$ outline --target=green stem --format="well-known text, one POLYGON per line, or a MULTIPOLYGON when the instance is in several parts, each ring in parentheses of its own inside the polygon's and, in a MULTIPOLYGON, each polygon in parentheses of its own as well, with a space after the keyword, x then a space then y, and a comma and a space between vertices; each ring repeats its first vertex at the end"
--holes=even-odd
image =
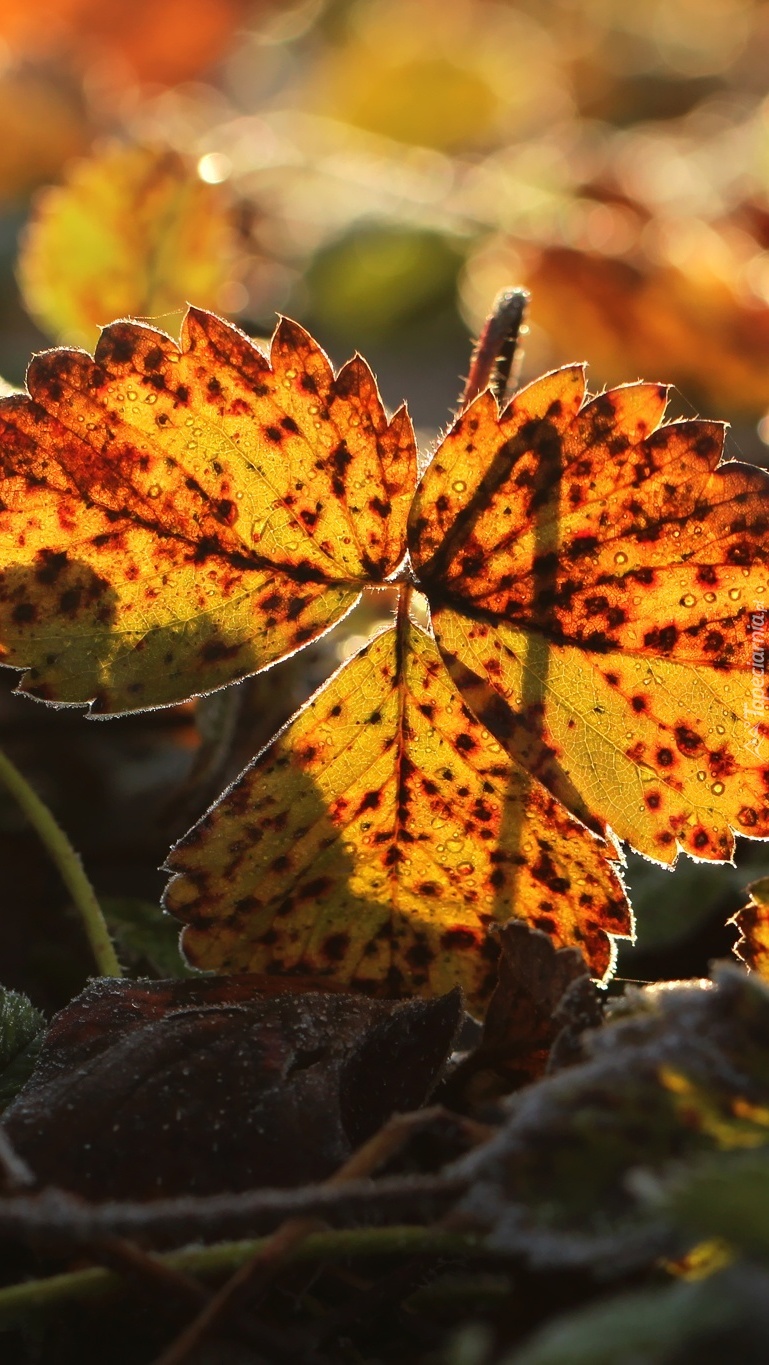
MULTIPOLYGON (((286 1256, 287 1263, 323 1261, 348 1257, 427 1254, 454 1255, 485 1253, 486 1249, 478 1235, 452 1232, 428 1227, 397 1226, 381 1228, 327 1231, 311 1235, 286 1256)), ((90 1301, 124 1288, 124 1280, 116 1273, 99 1268, 89 1268, 0 1288, 0 1324, 5 1327, 32 1312, 37 1313, 74 1301, 90 1301)), ((167 1267, 193 1275, 207 1276, 229 1274, 261 1252, 271 1238, 265 1237, 183 1249, 159 1254, 157 1258, 167 1267)))
POLYGON ((0 749, 0 778, 36 831, 58 869, 79 913, 100 974, 104 976, 121 977, 122 969, 112 944, 101 907, 78 854, 53 816, 9 758, 0 749))

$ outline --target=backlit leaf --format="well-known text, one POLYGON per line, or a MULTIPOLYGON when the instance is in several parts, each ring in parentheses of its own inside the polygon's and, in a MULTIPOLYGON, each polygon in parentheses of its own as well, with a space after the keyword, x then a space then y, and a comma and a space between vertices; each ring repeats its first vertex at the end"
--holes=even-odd
POLYGON ((22 688, 54 702, 92 703, 98 712, 124 711, 177 701, 257 671, 321 634, 356 602, 362 586, 390 575, 404 554, 404 526, 414 478, 415 453, 411 426, 403 409, 387 421, 371 373, 357 356, 335 378, 325 355, 301 328, 284 320, 274 334, 270 362, 240 331, 194 308, 185 319, 180 348, 161 332, 133 323, 116 323, 104 330, 93 360, 81 351, 55 350, 36 357, 27 373, 30 396, 0 402, 0 566, 0 645, 2 661, 27 670, 22 688))
POLYGON ((749 885, 750 898, 748 904, 738 911, 729 922, 739 928, 741 936, 734 946, 734 952, 749 968, 765 979, 769 979, 769 877, 764 877, 749 885))
POLYGON ((386 630, 336 674, 171 855, 169 867, 178 874, 167 891, 166 907, 188 923, 182 944, 194 964, 222 971, 280 972, 325 977, 368 992, 437 994, 459 982, 472 1005, 486 1000, 494 979, 495 950, 486 948, 487 925, 516 915, 547 931, 558 945, 580 945, 597 976, 611 965, 608 933, 628 934, 631 922, 622 890, 602 843, 571 818, 545 790, 508 759, 456 693, 430 636, 406 622, 396 630, 386 630))
POLYGON ((548 934, 556 947, 578 947, 594 977, 608 973, 615 939, 631 934, 630 912, 615 866, 615 835, 665 864, 682 848, 701 858, 729 859, 734 832, 769 835, 762 608, 767 584, 765 473, 719 460, 722 428, 700 420, 661 425, 667 392, 656 384, 634 384, 586 401, 582 368, 569 366, 530 385, 500 415, 491 392, 483 392, 453 424, 413 496, 416 450, 405 409, 387 421, 370 371, 358 356, 335 376, 323 352, 299 326, 281 321, 268 360, 240 331, 204 312, 189 311, 179 348, 163 333, 126 321, 106 327, 94 357, 64 349, 39 356, 28 371, 29 395, 0 400, 0 638, 3 662, 28 670, 21 686, 38 697, 112 712, 169 703, 223 686, 289 654, 339 621, 366 586, 397 582, 398 619, 338 672, 171 853, 167 908, 185 924, 184 945, 192 965, 221 972, 246 971, 381 994, 440 993, 460 983, 473 1010, 481 1010, 493 988, 497 948, 487 929, 515 917, 548 934), (417 585, 427 596, 435 636, 411 622, 407 529, 417 585))
POLYGON ((169 150, 115 146, 74 164, 63 184, 41 192, 25 235, 17 268, 25 305, 46 332, 64 343, 93 346, 98 339, 98 328, 113 318, 127 316, 159 319, 168 331, 177 331, 189 297, 205 307, 220 307, 222 286, 231 278, 234 261, 234 236, 229 219, 227 201, 222 188, 199 180, 193 165, 169 150))
POLYGON ((720 461, 722 429, 709 421, 688 421, 662 425, 666 391, 658 385, 628 385, 585 402, 583 372, 573 366, 543 377, 517 396, 500 418, 491 394, 482 394, 452 427, 421 482, 411 514, 411 552, 444 658, 469 705, 507 749, 583 820, 599 831, 609 827, 650 857, 672 863, 679 847, 701 858, 729 859, 735 831, 751 836, 769 835, 769 728, 764 719, 765 680, 753 666, 753 633, 762 627, 767 584, 768 477, 760 470, 720 461))

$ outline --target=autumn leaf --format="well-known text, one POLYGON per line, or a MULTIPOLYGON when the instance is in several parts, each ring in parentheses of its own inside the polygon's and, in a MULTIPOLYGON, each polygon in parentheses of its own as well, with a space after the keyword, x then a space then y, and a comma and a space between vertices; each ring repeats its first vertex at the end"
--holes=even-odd
POLYGON ((158 318, 169 332, 180 326, 188 297, 205 306, 220 307, 223 287, 231 278, 235 265, 235 245, 227 199, 222 187, 206 184, 197 175, 193 164, 170 150, 138 146, 112 146, 74 164, 62 184, 40 192, 25 232, 17 268, 24 302, 31 315, 58 341, 90 346, 96 343, 99 326, 116 317, 158 318))
POLYGON ((210 690, 268 666, 337 622, 366 585, 398 583, 398 619, 337 673, 172 852, 167 906, 184 924, 188 958, 201 968, 317 980, 374 994, 440 993, 460 983, 473 1010, 481 1010, 493 987, 496 951, 487 929, 514 916, 549 934, 556 947, 578 947, 595 977, 608 973, 615 938, 631 933, 630 911, 616 870, 616 835, 667 864, 681 848, 706 859, 729 858, 735 829, 756 836, 768 834, 766 727, 757 697, 752 638, 767 580, 763 472, 719 462, 722 429, 701 420, 662 425, 666 393, 659 385, 635 384, 586 400, 582 369, 572 366, 532 383, 500 414, 491 391, 482 392, 457 419, 426 470, 411 507, 415 459, 412 431, 403 409, 387 422, 370 371, 358 357, 334 376, 326 357, 298 326, 282 321, 267 359, 237 329, 192 309, 178 348, 159 331, 123 322, 106 329, 95 355, 56 350, 32 362, 28 397, 0 402, 5 478, 0 494, 0 634, 5 662, 27 670, 22 687, 53 702, 92 703, 99 712, 139 709, 210 690), (416 583, 429 600, 432 632, 412 621, 413 572, 405 559, 407 525, 416 583))
POLYGON ((531 384, 500 415, 489 392, 481 395, 459 418, 435 455, 417 491, 410 518, 410 549, 420 586, 430 599, 434 631, 444 659, 468 704, 511 754, 591 828, 612 832, 661 862, 673 862, 680 847, 700 858, 730 859, 736 831, 759 838, 769 835, 769 729, 763 717, 764 680, 754 677, 752 634, 767 597, 767 475, 734 462, 718 466, 723 429, 701 420, 663 424, 665 388, 646 384, 624 386, 586 401, 582 368, 569 366, 531 384))
POLYGON ((107 6, 98 0, 41 0, 32 7, 20 0, 4 0, 0 14, 0 35, 11 47, 23 53, 66 53, 70 48, 95 63, 109 59, 109 75, 170 84, 192 79, 224 53, 239 22, 248 15, 248 0, 111 0, 107 6))
POLYGON ((526 280, 537 302, 537 316, 558 354, 566 357, 581 352, 591 355, 591 372, 612 385, 630 373, 663 373, 690 398, 695 394, 723 411, 755 417, 769 404, 769 307, 744 291, 744 267, 730 225, 716 235, 716 226, 709 223, 706 230, 717 244, 719 268, 709 270, 707 252, 686 241, 687 222, 681 223, 677 264, 639 263, 551 244, 541 251, 526 280))
POLYGON ((727 923, 736 925, 740 932, 740 937, 735 944, 733 950, 739 959, 764 979, 769 979, 769 877, 764 877, 749 885, 750 898, 747 905, 738 911, 727 923))
POLYGON ((168 867, 178 874, 166 891, 166 908, 188 924, 182 943, 192 963, 221 971, 281 972, 329 978, 366 992, 439 994, 459 982, 473 1007, 486 1000, 496 977, 496 951, 485 939, 488 925, 516 914, 550 934, 558 944, 582 946, 595 974, 602 976, 612 962, 608 934, 629 934, 630 915, 606 846, 574 820, 502 750, 457 695, 430 637, 404 618, 396 630, 386 630, 338 672, 171 855, 168 867))
POLYGON ((0 528, 0 635, 3 662, 27 670, 22 689, 55 703, 92 703, 96 712, 127 711, 176 701, 253 673, 315 638, 354 605, 364 584, 387 579, 403 557, 405 521, 414 478, 415 454, 411 425, 403 409, 387 421, 370 370, 356 357, 335 376, 325 355, 301 328, 284 320, 275 333, 269 362, 242 332, 194 308, 185 321, 180 348, 163 333, 137 324, 116 323, 104 330, 93 360, 81 351, 46 352, 31 363, 27 379, 30 395, 0 402, 2 465, 0 528))

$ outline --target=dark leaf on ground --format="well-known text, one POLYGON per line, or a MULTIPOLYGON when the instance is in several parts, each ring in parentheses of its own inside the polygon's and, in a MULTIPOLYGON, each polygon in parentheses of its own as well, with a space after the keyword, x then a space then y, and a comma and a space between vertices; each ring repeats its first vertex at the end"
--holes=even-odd
POLYGON ((198 1193, 300 1184, 326 1178, 397 1109, 419 1108, 435 1085, 462 1018, 459 992, 432 1001, 380 1002, 338 994, 269 995, 243 976, 180 982, 96 981, 52 1020, 34 1076, 5 1115, 9 1138, 42 1183, 53 1183, 92 1197, 148 1198, 183 1192, 198 1193))

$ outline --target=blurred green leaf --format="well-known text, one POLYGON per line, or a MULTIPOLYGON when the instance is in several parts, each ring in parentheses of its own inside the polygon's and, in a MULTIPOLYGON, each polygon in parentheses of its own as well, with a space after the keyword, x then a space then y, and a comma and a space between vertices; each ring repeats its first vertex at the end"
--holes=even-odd
POLYGON ((454 309, 457 277, 464 258, 463 243, 437 232, 382 223, 365 223, 336 239, 317 254, 306 276, 311 312, 325 327, 342 334, 354 333, 361 342, 394 335, 414 325, 421 316, 454 309))
POLYGON ((157 905, 138 898, 122 897, 108 897, 101 900, 108 926, 116 941, 121 958, 127 962, 132 975, 152 975, 162 978, 180 978, 201 975, 186 965, 179 949, 179 925, 157 905))
POLYGON ((728 1333, 740 1318, 743 1308, 741 1296, 732 1292, 732 1279, 724 1276, 715 1287, 712 1283, 682 1284, 620 1295, 557 1320, 540 1331, 523 1350, 505 1358, 501 1365, 665 1365, 697 1359, 680 1353, 688 1344, 710 1333, 728 1333))
POLYGON ((769 855, 746 868, 695 862, 682 856, 673 870, 654 864, 637 854, 629 853, 625 878, 636 919, 636 944, 620 949, 625 965, 630 966, 634 951, 665 949, 688 938, 720 908, 725 919, 745 901, 745 881, 751 873, 757 877, 769 871, 769 855))
POLYGON ((7 1106, 32 1073, 46 1027, 44 1016, 36 1009, 25 995, 12 990, 0 988, 0 1111, 7 1106))
POLYGON ((706 1237, 719 1237, 741 1252, 763 1260, 769 1260, 769 1150, 761 1148, 755 1150, 726 1152, 702 1158, 677 1172, 669 1179, 646 1187, 647 1195, 652 1194, 651 1202, 687 1231, 706 1237))

